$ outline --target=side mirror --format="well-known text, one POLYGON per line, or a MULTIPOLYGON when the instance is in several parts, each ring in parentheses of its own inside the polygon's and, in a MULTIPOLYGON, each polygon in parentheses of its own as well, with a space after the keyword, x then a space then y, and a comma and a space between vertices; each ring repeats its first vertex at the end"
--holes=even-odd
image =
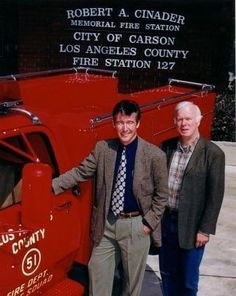
POLYGON ((52 171, 50 166, 46 164, 40 163, 29 163, 24 166, 23 170, 22 191, 22 223, 24 227, 33 228, 41 227, 50 221, 50 215, 52 208, 52 171))

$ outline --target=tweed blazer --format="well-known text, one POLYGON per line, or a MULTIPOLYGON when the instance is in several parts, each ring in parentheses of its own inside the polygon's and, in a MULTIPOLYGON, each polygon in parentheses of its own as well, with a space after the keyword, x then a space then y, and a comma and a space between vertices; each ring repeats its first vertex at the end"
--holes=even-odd
MULTIPOLYGON (((95 177, 95 193, 93 201, 93 205, 91 221, 91 237, 95 245, 99 243, 103 235, 105 223, 110 207, 114 174, 115 164, 119 142, 118 138, 109 140, 98 141, 93 150, 88 157, 84 159, 80 165, 61 175, 53 180, 53 189, 56 194, 62 192, 66 189, 72 187, 80 182, 86 181, 90 178, 95 177)), ((156 146, 138 137, 138 144, 136 153, 133 180, 133 192, 136 199, 145 219, 152 229, 152 237, 154 245, 158 247, 161 245, 161 239, 160 222, 167 202, 168 194, 166 154, 156 146)))
MULTIPOLYGON (((180 247, 187 249, 194 248, 196 237, 198 231, 209 234, 215 234, 217 221, 221 206, 224 194, 225 166, 225 156, 222 150, 214 143, 201 137, 198 142, 186 167, 183 177, 182 185, 179 198, 178 221, 178 234, 180 247)), ((178 138, 176 138, 164 144, 162 148, 166 152, 167 156, 168 169, 169 169, 173 155, 177 147, 178 138)))

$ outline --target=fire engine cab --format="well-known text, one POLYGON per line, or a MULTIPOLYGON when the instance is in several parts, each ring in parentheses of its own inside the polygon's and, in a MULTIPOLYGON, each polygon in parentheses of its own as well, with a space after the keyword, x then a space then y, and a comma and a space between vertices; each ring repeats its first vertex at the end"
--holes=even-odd
POLYGON ((118 93, 118 79, 114 72, 79 68, 65 69, 0 77, 0 296, 57 295, 84 295, 86 287, 85 275, 92 245, 89 237, 90 215, 93 192, 92 182, 86 182, 73 189, 55 197, 51 187, 52 178, 79 164, 90 151, 98 140, 115 136, 112 121, 111 111, 117 101, 124 98, 133 99, 140 104, 142 115, 139 133, 142 137, 157 145, 176 136, 173 120, 173 111, 176 104, 183 100, 190 100, 198 104, 202 112, 201 134, 209 139, 216 95, 212 85, 172 79, 165 86, 133 93, 124 94, 118 93))

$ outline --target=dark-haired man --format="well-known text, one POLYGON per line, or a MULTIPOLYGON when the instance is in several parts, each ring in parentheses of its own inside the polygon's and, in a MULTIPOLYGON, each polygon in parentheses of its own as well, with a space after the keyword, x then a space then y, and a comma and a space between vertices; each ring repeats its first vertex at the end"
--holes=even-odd
POLYGON ((167 171, 165 154, 158 148, 138 136, 137 132, 140 125, 140 108, 136 102, 128 100, 122 100, 116 104, 113 110, 113 124, 118 137, 114 139, 99 141, 88 157, 78 166, 53 180, 53 187, 56 194, 79 183, 96 176, 96 184, 91 225, 91 235, 94 245, 89 264, 90 295, 97 296, 111 296, 115 269, 118 263, 122 262, 123 270, 124 288, 123 295, 136 296, 140 295, 147 257, 150 245, 150 234, 156 246, 160 246, 160 222, 166 203, 168 194, 167 183, 167 171))

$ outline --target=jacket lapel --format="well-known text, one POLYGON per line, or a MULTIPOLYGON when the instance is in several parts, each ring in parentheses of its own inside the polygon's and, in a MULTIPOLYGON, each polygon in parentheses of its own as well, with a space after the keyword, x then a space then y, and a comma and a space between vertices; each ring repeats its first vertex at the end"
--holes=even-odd
MULTIPOLYGON (((192 169, 196 167, 198 160, 199 155, 202 153, 202 149, 204 149, 204 142, 203 138, 200 137, 200 138, 195 148, 189 161, 185 170, 185 175, 189 173, 192 169)), ((176 151, 178 140, 178 138, 176 138, 166 147, 164 147, 164 151, 166 152, 168 165, 168 171, 170 168, 170 164, 171 164, 174 153, 176 151)))
POLYGON ((189 161, 185 170, 185 175, 189 173, 193 168, 196 168, 199 157, 199 156, 202 152, 202 150, 204 147, 204 142, 202 138, 201 137, 196 145, 191 157, 189 160, 189 161))
POLYGON ((110 142, 107 151, 105 151, 105 169, 104 167, 105 173, 105 181, 106 187, 107 201, 107 205, 109 208, 110 204, 110 201, 113 183, 114 174, 116 158, 117 154, 118 146, 119 145, 118 141, 112 141, 114 142, 110 142))
POLYGON ((144 162, 145 156, 144 158, 145 153, 144 148, 144 140, 143 142, 142 138, 138 137, 138 144, 135 159, 135 163, 133 181, 133 190, 134 196, 138 197, 140 190, 139 190, 141 183, 143 174, 143 170, 145 166, 144 162))

